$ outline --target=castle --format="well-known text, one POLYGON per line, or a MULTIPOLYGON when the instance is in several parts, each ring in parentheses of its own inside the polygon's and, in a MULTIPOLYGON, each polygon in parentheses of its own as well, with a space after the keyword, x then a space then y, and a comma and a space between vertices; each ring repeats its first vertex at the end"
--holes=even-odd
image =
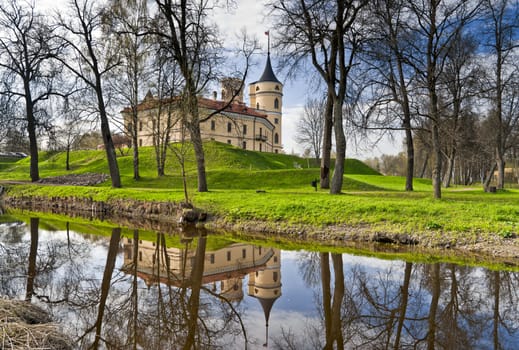
MULTIPOLYGON (((277 153, 283 153, 282 136, 282 108, 283 84, 277 79, 272 68, 269 52, 264 70, 259 79, 249 85, 249 107, 243 102, 243 88, 240 89, 241 81, 230 77, 221 81, 221 99, 218 99, 217 92, 213 93, 212 99, 201 97, 197 98, 201 120, 200 127, 202 140, 213 140, 225 143, 248 150, 277 153), (227 108, 207 120, 202 120, 206 116, 223 108, 228 104, 227 108)), ((139 146, 154 146, 154 138, 158 133, 159 126, 166 120, 165 114, 171 109, 165 107, 170 106, 179 99, 160 100, 148 93, 144 99, 137 107, 139 124, 137 130, 137 137, 139 146)), ((175 118, 169 131, 170 142, 180 142, 186 136, 179 118, 175 118)), ((128 106, 122 112, 124 123, 127 129, 131 131, 131 110, 128 106)))

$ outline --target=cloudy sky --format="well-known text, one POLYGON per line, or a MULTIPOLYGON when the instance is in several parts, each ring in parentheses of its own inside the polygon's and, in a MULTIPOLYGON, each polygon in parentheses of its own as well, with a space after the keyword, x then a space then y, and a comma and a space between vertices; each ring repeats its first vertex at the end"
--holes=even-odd
MULTIPOLYGON (((269 21, 269 17, 265 5, 265 0, 236 0, 236 7, 230 10, 226 9, 219 9, 215 11, 213 19, 219 26, 222 37, 226 43, 235 43, 240 32, 245 28, 248 35, 256 37, 262 48, 255 58, 255 64, 251 69, 246 81, 247 85, 259 78, 264 68, 267 49, 267 38, 265 34, 267 30, 274 34, 275 30, 269 21)), ((283 145, 286 153, 302 153, 304 148, 295 141, 295 133, 298 120, 302 112, 306 98, 316 93, 313 71, 303 75, 298 79, 287 80, 285 72, 277 63, 275 50, 271 55, 273 66, 278 79, 284 83, 283 112, 283 145)), ((353 144, 348 145, 347 157, 364 159, 386 153, 396 154, 401 148, 401 138, 393 142, 387 139, 383 139, 376 148, 360 144, 358 151, 353 144)), ((45 10, 52 9, 63 10, 66 6, 67 0, 35 0, 37 7, 45 10)))

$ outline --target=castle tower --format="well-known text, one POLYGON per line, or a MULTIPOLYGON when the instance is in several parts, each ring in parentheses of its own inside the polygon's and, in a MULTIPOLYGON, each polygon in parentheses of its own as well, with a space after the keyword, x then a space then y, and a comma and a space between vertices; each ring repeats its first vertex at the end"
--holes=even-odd
POLYGON ((250 107, 254 108, 267 115, 269 120, 275 126, 272 137, 273 152, 278 153, 282 152, 282 108, 283 84, 278 80, 273 71, 270 58, 270 52, 269 52, 264 70, 259 80, 254 82, 249 85, 249 89, 250 107))
POLYGON ((280 249, 273 249, 274 255, 267 261, 265 270, 253 272, 249 274, 248 295, 258 299, 264 312, 265 320, 265 347, 268 343, 268 330, 270 314, 273 304, 281 295, 281 272, 280 249))

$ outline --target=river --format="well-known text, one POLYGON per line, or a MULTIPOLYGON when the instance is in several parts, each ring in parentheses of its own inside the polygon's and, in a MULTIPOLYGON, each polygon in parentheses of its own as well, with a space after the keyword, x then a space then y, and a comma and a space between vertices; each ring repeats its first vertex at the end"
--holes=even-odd
POLYGON ((284 249, 274 242, 249 242, 204 232, 167 234, 149 231, 116 228, 85 221, 57 221, 34 217, 0 216, 0 296, 12 299, 25 299, 44 308, 67 336, 73 339, 78 349, 265 349, 308 349, 339 348, 338 343, 348 349, 519 349, 519 272, 492 270, 436 261, 428 263, 386 259, 330 251, 316 246, 314 251, 284 249))

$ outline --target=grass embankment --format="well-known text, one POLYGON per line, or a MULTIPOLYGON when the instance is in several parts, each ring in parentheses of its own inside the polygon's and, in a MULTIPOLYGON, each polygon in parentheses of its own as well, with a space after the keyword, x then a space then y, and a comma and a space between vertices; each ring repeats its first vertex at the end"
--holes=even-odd
MULTIPOLYGON (((193 154, 188 154, 187 170, 190 196, 195 205, 217 215, 223 222, 231 223, 263 221, 280 230, 291 227, 302 226, 322 229, 331 226, 362 227, 363 231, 418 235, 427 233, 428 237, 441 236, 447 232, 465 242, 513 237, 519 232, 519 215, 518 192, 514 190, 501 191, 496 194, 485 193, 479 188, 461 189, 457 188, 444 189, 442 200, 433 200, 430 180, 415 179, 415 192, 409 193, 403 191, 405 178, 381 176, 357 160, 347 160, 343 195, 332 196, 322 190, 316 191, 309 185, 312 180, 319 178, 319 168, 311 166, 307 160, 293 156, 245 151, 227 145, 211 142, 206 145, 207 172, 210 193, 196 193, 196 173, 193 154)), ((87 187, 19 185, 9 191, 13 195, 68 196, 88 197, 100 201, 124 198, 154 201, 181 201, 183 197, 178 166, 172 157, 168 158, 167 176, 156 178, 154 156, 151 148, 141 148, 141 181, 132 180, 132 155, 118 157, 124 189, 111 189, 108 182, 98 187, 87 187)), ((72 173, 97 172, 108 173, 103 151, 78 151, 71 154, 72 173)), ((41 177, 62 175, 66 173, 64 154, 54 154, 42 153, 40 161, 41 177)), ((23 159, 0 169, 0 179, 28 180, 29 159, 23 159)))

